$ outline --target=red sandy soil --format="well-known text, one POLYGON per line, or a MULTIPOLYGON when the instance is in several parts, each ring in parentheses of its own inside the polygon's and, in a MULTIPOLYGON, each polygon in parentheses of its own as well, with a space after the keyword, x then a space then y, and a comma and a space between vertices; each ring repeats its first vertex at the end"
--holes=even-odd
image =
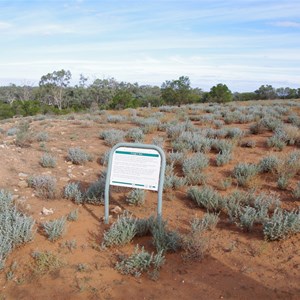
MULTIPOLYGON (((138 278, 119 274, 114 268, 120 254, 131 254, 136 244, 144 245, 148 251, 155 251, 150 237, 137 238, 129 245, 102 250, 100 246, 102 241, 104 230, 109 227, 103 223, 104 207, 92 205, 77 205, 61 196, 54 200, 47 200, 36 197, 32 188, 20 186, 20 172, 30 175, 51 174, 57 178, 60 192, 68 182, 76 180, 88 185, 97 179, 104 168, 98 160, 109 147, 98 136, 103 129, 112 128, 128 129, 135 126, 129 123, 113 124, 102 122, 103 116, 96 116, 99 120, 88 120, 89 115, 74 115, 74 118, 54 118, 31 122, 30 127, 35 133, 42 131, 48 132, 50 139, 46 144, 47 149, 57 158, 57 166, 52 169, 42 168, 38 163, 43 152, 38 141, 33 141, 29 147, 21 148, 15 146, 13 139, 5 134, 0 135, 1 155, 0 186, 14 193, 18 207, 35 219, 37 224, 63 216, 79 207, 79 217, 76 222, 68 222, 66 234, 57 242, 50 242, 39 229, 35 235, 33 241, 14 250, 7 259, 5 269, 0 272, 0 299, 240 299, 300 299, 300 259, 299 234, 283 241, 275 242, 265 242, 261 226, 248 233, 244 232, 238 226, 229 223, 225 215, 221 215, 217 228, 210 233, 210 248, 202 261, 185 261, 181 252, 166 254, 166 262, 162 267, 158 279, 145 274, 138 278), (61 267, 45 274, 34 273, 33 251, 50 251, 64 263, 61 267), (78 146, 94 156, 93 161, 81 166, 73 165, 66 160, 68 148, 78 146), (74 239, 77 245, 76 249, 69 250, 63 244, 74 239), (6 278, 13 262, 18 263, 11 279, 6 278), (54 210, 54 214, 47 216, 41 214, 43 207, 54 210), (84 264, 84 270, 79 270, 78 264, 84 264)), ((189 200, 185 189, 163 194, 163 218, 168 221, 168 228, 187 234, 189 228, 189 223, 195 216, 202 217, 205 212, 189 200)), ((208 184, 217 189, 221 180, 229 176, 237 162, 256 162, 274 150, 266 149, 266 140, 272 133, 266 133, 258 135, 249 135, 244 139, 256 140, 256 148, 235 148, 233 161, 223 167, 217 167, 214 163, 215 153, 208 154, 211 160, 210 165, 205 171, 208 179, 208 184)), ((287 191, 277 190, 275 177, 271 175, 259 176, 253 184, 259 192, 272 192, 279 195, 285 209, 299 208, 300 202, 292 198, 292 190, 300 179, 298 174, 292 181, 287 191)), ((124 200, 128 191, 114 191, 110 201, 111 207, 118 206, 131 212, 140 219, 156 214, 157 196, 155 192, 147 192, 146 204, 141 207, 128 206, 124 200)), ((5 130, 17 126, 21 119, 14 119, 3 122, 0 126, 5 130)), ((147 136, 146 142, 150 142, 157 134, 166 138, 165 132, 155 132, 147 136)), ((288 146, 281 153, 275 151, 275 155, 283 155, 297 148, 288 146)), ((247 130, 251 124, 234 124, 225 126, 238 127, 247 130)), ((234 180, 232 187, 219 193, 226 194, 238 188, 234 180)), ((112 221, 116 220, 117 216, 113 214, 112 221)))

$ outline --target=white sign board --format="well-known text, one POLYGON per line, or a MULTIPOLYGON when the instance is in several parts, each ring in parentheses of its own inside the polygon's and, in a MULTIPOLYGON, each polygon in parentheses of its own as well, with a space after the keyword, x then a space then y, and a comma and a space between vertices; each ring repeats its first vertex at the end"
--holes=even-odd
POLYGON ((158 190, 160 170, 161 164, 161 157, 158 151, 154 149, 133 148, 127 147, 118 147, 114 152, 112 156, 112 160, 110 182, 111 185, 128 187, 135 188, 145 189, 157 191, 158 190))

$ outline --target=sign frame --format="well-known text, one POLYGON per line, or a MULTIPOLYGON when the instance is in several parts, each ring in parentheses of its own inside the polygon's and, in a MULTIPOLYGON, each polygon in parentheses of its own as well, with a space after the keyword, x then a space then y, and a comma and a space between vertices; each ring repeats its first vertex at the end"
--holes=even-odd
POLYGON ((120 147, 127 148, 134 148, 141 151, 145 149, 156 150, 160 156, 161 160, 159 173, 159 177, 157 193, 158 193, 157 214, 158 218, 161 218, 162 214, 162 199, 164 179, 166 164, 166 159, 164 151, 159 147, 155 145, 150 144, 132 143, 117 143, 111 150, 109 156, 107 172, 106 176, 105 189, 104 199, 105 209, 105 213, 104 220, 105 224, 109 224, 109 204, 110 184, 112 172, 112 168, 113 156, 117 149, 122 148, 120 147))

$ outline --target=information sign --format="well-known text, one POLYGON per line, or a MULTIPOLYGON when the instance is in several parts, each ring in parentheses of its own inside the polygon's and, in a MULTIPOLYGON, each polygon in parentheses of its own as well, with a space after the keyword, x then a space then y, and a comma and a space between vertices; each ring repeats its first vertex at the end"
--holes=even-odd
POLYGON ((111 175, 110 178, 110 185, 129 187, 152 190, 157 191, 158 189, 160 171, 161 163, 161 157, 158 151, 154 149, 141 149, 125 147, 121 147, 115 150, 112 157, 111 175))
POLYGON ((154 145, 141 144, 135 143, 119 143, 112 148, 109 157, 107 174, 105 186, 105 223, 108 223, 109 217, 109 186, 111 185, 135 188, 152 190, 158 192, 158 197, 157 214, 160 219, 162 212, 162 196, 166 161, 164 152, 161 148, 154 145))

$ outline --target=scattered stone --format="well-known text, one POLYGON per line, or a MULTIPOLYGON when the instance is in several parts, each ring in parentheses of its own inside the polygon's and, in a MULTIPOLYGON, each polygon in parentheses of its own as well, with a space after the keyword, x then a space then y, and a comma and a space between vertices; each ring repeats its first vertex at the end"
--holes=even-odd
POLYGON ((63 181, 68 182, 69 181, 69 177, 61 177, 60 180, 63 181))
POLYGON ((48 209, 44 207, 43 206, 42 213, 42 214, 47 216, 53 214, 54 212, 52 208, 48 209))
POLYGON ((18 174, 19 178, 27 178, 28 176, 28 174, 24 173, 20 173, 18 174))
POLYGON ((24 180, 20 180, 22 181, 19 181, 18 186, 20 188, 27 188, 28 187, 28 183, 24 180))
POLYGON ((122 208, 118 206, 115 206, 112 210, 111 208, 111 212, 117 214, 121 214, 122 212, 122 208))

